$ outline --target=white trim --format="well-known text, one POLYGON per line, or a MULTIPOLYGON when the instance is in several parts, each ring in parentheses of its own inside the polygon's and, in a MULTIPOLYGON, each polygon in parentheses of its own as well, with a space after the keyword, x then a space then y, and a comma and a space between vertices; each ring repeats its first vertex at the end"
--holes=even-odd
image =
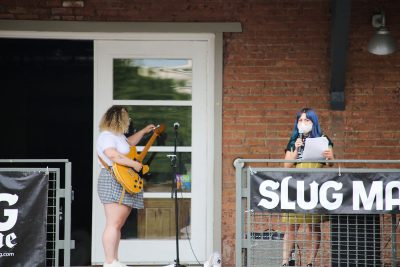
MULTIPOLYGON (((147 198, 169 198, 171 197, 171 193, 159 192, 146 192, 148 193, 144 193, 144 197, 147 198)), ((186 199, 187 198, 191 198, 192 196, 192 194, 190 193, 180 193, 179 191, 178 195, 178 199, 182 199, 182 198, 186 199)))
POLYGON ((209 58, 213 61, 212 70, 208 70, 211 76, 209 82, 213 81, 213 111, 214 120, 213 131, 213 138, 210 139, 213 144, 212 151, 208 152, 213 155, 214 165, 213 172, 214 182, 212 194, 214 196, 213 203, 214 214, 213 215, 214 220, 213 225, 213 241, 212 247, 214 251, 220 251, 222 255, 222 126, 223 128, 222 119, 223 81, 223 33, 217 33, 216 32, 214 42, 208 42, 209 47, 208 51, 210 51, 209 58))
POLYGON ((152 33, 164 33, 168 34, 173 33, 174 35, 180 33, 197 33, 195 34, 208 33, 241 32, 241 24, 237 22, 196 22, 192 23, 182 22, 104 22, 82 21, 51 21, 29 20, 0 20, 0 36, 8 37, 15 32, 24 33, 23 38, 28 38, 32 33, 43 37, 38 38, 53 38, 60 34, 64 34, 63 38, 68 36, 75 39, 74 35, 81 39, 101 39, 105 38, 115 40, 120 38, 125 39, 129 34, 152 33))
MULTIPOLYGON (((141 40, 145 41, 152 40, 171 40, 171 33, 104 33, 100 32, 84 33, 50 32, 41 32, 19 31, 0 31, 1 38, 23 38, 46 39, 59 39, 82 40, 141 40)), ((177 33, 173 34, 177 36, 174 40, 181 40, 198 41, 207 39, 208 34, 199 34, 177 33)))
MULTIPOLYGON (((153 146, 149 148, 149 152, 170 152, 174 151, 174 147, 172 146, 153 146)), ((192 147, 184 146, 178 146, 177 148, 177 152, 192 152, 192 147)), ((144 147, 145 146, 138 146, 136 147, 137 151, 142 151, 144 147)))
MULTIPOLYGON (((214 246, 215 237, 214 224, 216 218, 214 217, 215 207, 215 200, 218 199, 214 187, 215 153, 214 155, 214 149, 215 142, 214 138, 215 126, 215 118, 214 114, 215 106, 215 94, 214 81, 215 61, 214 57, 215 43, 215 35, 213 35, 211 40, 207 43, 207 52, 208 52, 206 62, 211 62, 214 64, 208 64, 207 77, 207 88, 212 88, 212 90, 207 90, 206 98, 207 106, 206 114, 207 122, 207 141, 206 155, 210 168, 205 168, 205 172, 207 173, 207 177, 213 178, 207 182, 207 189, 206 189, 210 196, 206 198, 207 204, 206 203, 207 209, 207 235, 208 239, 207 241, 207 246, 210 250, 206 254, 211 255, 213 251, 221 251, 214 246)), ((218 193, 222 196, 222 191, 218 193)), ((221 242, 219 239, 217 242, 221 242)))
POLYGON ((115 100, 112 102, 116 105, 137 105, 141 106, 143 105, 162 106, 192 106, 192 101, 181 101, 163 100, 165 101, 157 100, 115 100))

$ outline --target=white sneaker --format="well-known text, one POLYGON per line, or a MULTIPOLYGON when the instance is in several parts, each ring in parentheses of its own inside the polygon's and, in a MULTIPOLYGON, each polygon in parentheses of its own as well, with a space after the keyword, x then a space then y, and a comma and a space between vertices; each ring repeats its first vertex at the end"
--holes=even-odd
POLYGON ((105 263, 104 262, 103 267, 119 267, 118 263, 119 262, 115 260, 114 259, 112 263, 105 263))
POLYGON ((115 267, 128 267, 128 266, 118 261, 115 261, 116 264, 115 267))

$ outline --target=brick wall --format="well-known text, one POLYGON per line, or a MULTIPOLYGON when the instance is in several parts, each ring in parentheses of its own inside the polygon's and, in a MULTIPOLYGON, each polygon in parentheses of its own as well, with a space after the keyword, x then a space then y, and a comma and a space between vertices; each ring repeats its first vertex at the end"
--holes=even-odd
POLYGON ((223 145, 223 250, 224 266, 234 266, 235 242, 235 181, 232 163, 235 158, 282 158, 284 149, 293 126, 295 114, 301 107, 314 107, 318 113, 323 130, 334 140, 336 157, 348 159, 400 159, 400 129, 399 114, 400 92, 400 52, 387 56, 375 56, 366 51, 367 43, 372 34, 371 16, 379 7, 386 11, 387 26, 395 37, 400 38, 400 1, 392 0, 352 0, 350 42, 346 78, 346 111, 333 111, 329 109, 330 53, 331 2, 327 0, 271 0, 267 1, 251 0, 234 1, 212 0, 139 1, 123 0, 92 0, 70 1, 54 0, 42 1, 22 0, 18 1, 4 0, 0 4, 0 19, 61 20, 183 22, 202 22, 237 21, 242 23, 243 33, 225 33, 224 39, 223 145))

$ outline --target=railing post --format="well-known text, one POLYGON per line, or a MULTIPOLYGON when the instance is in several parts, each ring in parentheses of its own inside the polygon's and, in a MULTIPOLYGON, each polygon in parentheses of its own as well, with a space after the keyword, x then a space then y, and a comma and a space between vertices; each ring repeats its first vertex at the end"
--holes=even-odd
POLYGON ((392 266, 395 267, 397 266, 397 251, 396 234, 397 223, 396 218, 396 214, 392 214, 391 217, 392 220, 391 225, 392 227, 391 232, 392 258, 392 266))
POLYGON ((64 206, 65 204, 64 237, 64 265, 65 267, 69 267, 70 266, 71 246, 71 200, 72 202, 71 175, 72 172, 71 167, 71 162, 67 162, 65 165, 65 202, 64 206))
POLYGON ((245 164, 241 161, 242 160, 238 158, 234 160, 234 164, 236 172, 236 242, 235 249, 236 253, 235 257, 236 261, 236 267, 242 267, 242 238, 243 238, 241 234, 243 233, 243 217, 242 210, 243 212, 242 203, 242 172, 244 165, 245 164))

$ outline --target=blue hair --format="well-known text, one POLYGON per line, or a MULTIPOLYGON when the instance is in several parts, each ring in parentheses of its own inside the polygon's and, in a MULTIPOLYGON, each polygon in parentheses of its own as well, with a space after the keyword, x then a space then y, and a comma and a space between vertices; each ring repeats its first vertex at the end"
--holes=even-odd
POLYGON ((313 125, 310 135, 311 138, 317 137, 321 137, 322 136, 322 132, 321 128, 319 124, 318 117, 316 113, 313 109, 309 108, 302 108, 297 114, 296 119, 294 123, 294 127, 291 138, 292 140, 296 140, 299 136, 299 132, 297 127, 298 121, 302 114, 305 113, 307 118, 312 121, 313 125))

